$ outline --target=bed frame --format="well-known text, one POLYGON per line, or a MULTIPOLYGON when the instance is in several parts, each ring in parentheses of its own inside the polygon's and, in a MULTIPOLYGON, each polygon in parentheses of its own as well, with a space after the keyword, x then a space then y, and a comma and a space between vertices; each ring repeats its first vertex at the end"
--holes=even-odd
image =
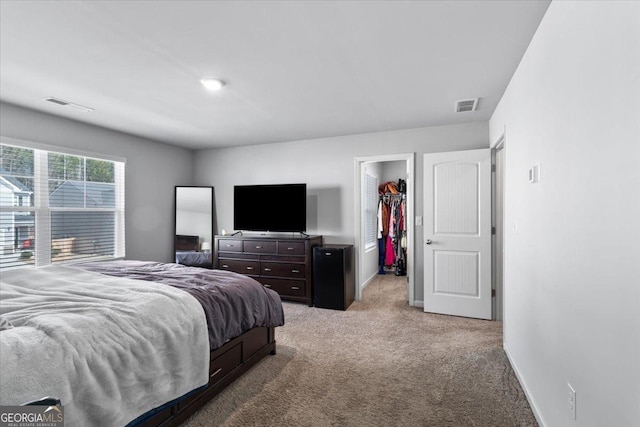
POLYGON ((178 426, 245 372, 268 354, 276 355, 276 347, 274 327, 256 327, 231 340, 212 352, 210 356, 209 381, 205 388, 163 406, 160 411, 155 413, 141 423, 136 423, 136 427, 174 427, 178 426))

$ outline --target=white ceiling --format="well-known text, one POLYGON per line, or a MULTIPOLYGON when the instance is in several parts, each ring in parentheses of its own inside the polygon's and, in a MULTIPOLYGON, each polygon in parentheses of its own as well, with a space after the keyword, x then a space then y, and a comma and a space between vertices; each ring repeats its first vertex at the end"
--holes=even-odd
POLYGON ((541 20, 550 1, 398 1, 320 2, 264 1, 254 2, 182 1, 0 1, 0 100, 172 144, 196 149, 286 141, 488 120, 495 108, 541 20), (84 113, 41 101, 50 96, 94 108, 94 112, 84 113), (207 92, 198 81, 207 75, 225 80, 228 85, 218 93, 207 92), (480 97, 479 108, 476 112, 454 113, 456 100, 480 97))

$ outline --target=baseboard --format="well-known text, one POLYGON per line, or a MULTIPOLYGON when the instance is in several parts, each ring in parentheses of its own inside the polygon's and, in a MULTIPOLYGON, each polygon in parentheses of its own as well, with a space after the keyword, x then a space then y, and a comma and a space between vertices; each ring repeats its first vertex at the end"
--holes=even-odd
POLYGON ((537 406, 535 400, 531 394, 524 379, 521 375, 517 366, 508 348, 507 344, 503 341, 503 348, 506 354, 512 368, 522 388, 531 408, 534 415, 540 427, 545 427, 546 425, 544 419, 537 406))
POLYGON ((361 284, 360 289, 360 295, 362 295, 362 293, 367 286, 376 278, 378 274, 376 273, 370 277, 363 283, 361 284))
POLYGON ((424 308, 424 301, 420 300, 414 300, 413 306, 416 307, 424 308))

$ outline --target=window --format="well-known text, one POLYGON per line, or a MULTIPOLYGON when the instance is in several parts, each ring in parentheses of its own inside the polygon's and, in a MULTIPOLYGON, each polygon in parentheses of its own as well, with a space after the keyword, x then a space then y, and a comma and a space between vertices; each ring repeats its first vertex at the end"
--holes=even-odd
POLYGON ((39 266, 68 261, 120 257, 124 256, 124 162, 103 159, 10 145, 3 142, 0 146, 0 269, 22 266, 39 266))
POLYGON ((364 173, 365 186, 364 203, 364 237, 365 249, 373 247, 377 245, 377 230, 378 190, 378 178, 368 173, 364 173))

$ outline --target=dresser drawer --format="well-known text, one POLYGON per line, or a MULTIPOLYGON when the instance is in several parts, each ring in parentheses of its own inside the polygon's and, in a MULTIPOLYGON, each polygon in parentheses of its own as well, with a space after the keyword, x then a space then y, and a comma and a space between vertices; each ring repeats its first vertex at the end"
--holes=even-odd
POLYGON ((240 260, 244 259, 253 260, 259 260, 261 255, 255 254, 246 253, 238 252, 218 252, 218 258, 221 262, 226 259, 233 259, 240 260))
POLYGON ((214 251, 214 266, 219 269, 235 272, 249 276, 266 285, 278 293, 283 301, 287 300, 306 303, 312 306, 314 291, 312 268, 312 256, 313 248, 322 244, 322 236, 303 236, 283 235, 281 239, 276 235, 272 236, 268 234, 238 235, 225 235, 215 236, 214 251))
POLYGON ((216 383, 230 373, 233 369, 241 364, 242 360, 242 355, 241 344, 238 344, 221 355, 210 361, 210 368, 209 373, 210 377, 209 386, 216 383))
POLYGON ((226 239, 222 239, 218 241, 218 251, 223 252, 242 252, 242 240, 226 239))
POLYGON ((279 294, 287 296, 305 296, 306 289, 304 280, 292 280, 271 278, 263 276, 259 278, 264 287, 271 289, 275 291, 279 294))
POLYGON ((258 261, 245 260, 229 259, 219 259, 219 269, 231 271, 247 275, 258 275, 259 273, 260 265, 258 261))
MULTIPOLYGON (((238 344, 222 354, 210 360, 209 371, 210 378, 207 387, 209 388, 213 386, 227 375, 236 367, 240 365, 242 361, 242 357, 241 344, 238 344)), ((178 410, 182 410, 201 397, 200 393, 195 393, 195 394, 184 399, 178 402, 178 410)), ((159 423, 155 423, 150 425, 159 425, 159 423)))
POLYGON ((293 241, 278 241, 278 248, 277 253, 281 255, 305 255, 305 242, 293 241))
POLYGON ((261 262, 260 267, 261 267, 260 274, 263 276, 288 277, 305 279, 305 264, 287 263, 265 262, 261 262))
POLYGON ((251 253, 276 253, 276 243, 277 242, 273 241, 244 240, 243 243, 243 251, 251 253))
POLYGON ((243 350, 242 357, 244 362, 250 358, 263 347, 269 343, 270 336, 267 327, 256 327, 245 334, 245 338, 242 344, 243 350))

